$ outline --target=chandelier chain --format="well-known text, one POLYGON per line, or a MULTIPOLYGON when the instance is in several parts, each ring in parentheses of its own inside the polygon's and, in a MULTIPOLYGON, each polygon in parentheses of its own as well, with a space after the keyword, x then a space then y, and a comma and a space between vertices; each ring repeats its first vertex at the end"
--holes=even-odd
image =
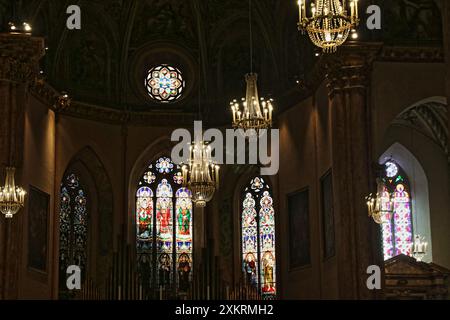
POLYGON ((252 0, 249 0, 249 35, 250 59, 250 68, 252 74, 253 72, 253 42, 252 17, 252 0))

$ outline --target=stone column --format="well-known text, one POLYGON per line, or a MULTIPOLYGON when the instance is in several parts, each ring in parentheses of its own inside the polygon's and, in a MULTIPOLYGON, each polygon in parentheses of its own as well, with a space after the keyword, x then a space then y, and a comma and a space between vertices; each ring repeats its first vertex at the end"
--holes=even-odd
POLYGON ((202 250, 206 247, 205 222, 205 208, 199 207, 195 207, 194 204, 193 231, 193 268, 194 272, 198 272, 201 264, 206 261, 202 261, 202 250))
POLYGON ((336 251, 338 266, 339 299, 371 299, 377 297, 377 292, 367 290, 366 281, 368 277, 366 271, 368 266, 376 264, 383 270, 383 261, 381 255, 381 245, 379 233, 379 227, 367 214, 365 198, 374 188, 374 179, 372 170, 370 110, 368 103, 368 95, 371 65, 374 57, 381 47, 379 44, 352 44, 340 48, 337 54, 326 56, 324 60, 331 112, 332 152, 333 186, 336 226, 336 251))
MULTIPOLYGON (((0 163, 1 179, 0 184, 4 185, 4 170, 6 166, 16 166, 16 183, 27 188, 26 181, 22 181, 21 172, 23 157, 23 139, 25 106, 27 102, 26 98, 30 85, 34 83, 39 73, 39 61, 44 53, 44 43, 42 39, 20 34, 0 34, 0 163)), ((23 223, 23 209, 11 220, 7 220, 1 215, 0 220, 0 290, 2 299, 16 299, 18 294, 18 277, 21 265, 20 260, 22 247, 23 223)))

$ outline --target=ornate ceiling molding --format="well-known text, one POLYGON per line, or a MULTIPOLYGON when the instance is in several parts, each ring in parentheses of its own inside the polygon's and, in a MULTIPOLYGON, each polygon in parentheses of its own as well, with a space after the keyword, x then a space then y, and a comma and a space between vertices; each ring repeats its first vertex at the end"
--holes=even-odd
POLYGON ((5 33, 0 35, 0 52, 2 53, 0 57, 0 79, 20 83, 32 82, 39 75, 39 60, 45 55, 44 43, 44 39, 22 34, 13 34, 5 33))
POLYGON ((442 47, 399 47, 385 46, 382 50, 376 61, 401 62, 408 62, 431 63, 443 63, 445 59, 444 51, 442 47))
POLYGON ((51 107, 55 111, 61 111, 67 109, 71 104, 71 100, 68 96, 61 93, 56 90, 48 84, 42 79, 36 79, 30 86, 30 91, 33 96, 44 104, 51 107))
POLYGON ((324 80, 326 75, 334 73, 339 76, 340 69, 346 65, 357 65, 359 58, 360 66, 370 64, 375 61, 397 62, 412 63, 444 63, 444 51, 442 47, 400 47, 386 46, 381 43, 354 43, 342 46, 335 55, 330 55, 322 56, 309 76, 306 82, 306 87, 312 88, 320 84, 324 80))
POLYGON ((311 72, 302 80, 299 83, 296 97, 303 97, 289 107, 282 109, 286 110, 295 105, 300 101, 309 97, 313 94, 326 79, 330 88, 351 88, 357 86, 361 87, 369 84, 373 62, 381 61, 386 62, 425 63, 444 63, 444 51, 442 47, 401 47, 387 46, 382 43, 375 43, 349 42, 340 48, 336 54, 332 55, 323 55, 319 58, 311 72))
POLYGON ((197 115, 190 113, 184 113, 179 111, 169 112, 132 112, 112 109, 77 101, 74 102, 66 95, 57 91, 42 79, 37 79, 29 86, 31 94, 38 100, 59 114, 72 117, 119 125, 127 124, 147 126, 151 125, 156 126, 159 124, 178 126, 185 125, 191 125, 197 115))
POLYGON ((399 115, 394 122, 401 125, 407 125, 412 126, 433 140, 443 151, 450 159, 449 146, 449 130, 447 126, 448 120, 448 112, 447 105, 439 102, 429 102, 414 106, 406 110, 399 115))
POLYGON ((62 115, 96 121, 106 123, 119 125, 128 124, 128 125, 147 126, 191 126, 196 116, 194 113, 186 113, 177 111, 171 112, 135 112, 116 110, 82 102, 75 101, 71 103, 69 108, 64 109, 59 112, 62 115))

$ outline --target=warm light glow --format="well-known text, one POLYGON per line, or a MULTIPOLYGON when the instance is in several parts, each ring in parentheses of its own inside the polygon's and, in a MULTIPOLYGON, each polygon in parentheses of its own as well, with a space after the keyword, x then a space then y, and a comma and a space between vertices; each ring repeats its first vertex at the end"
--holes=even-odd
POLYGON ((24 30, 28 32, 32 31, 32 29, 30 25, 28 23, 24 22, 23 24, 24 28, 24 30))
POLYGON ((393 204, 391 196, 387 190, 382 182, 378 178, 377 183, 377 194, 371 194, 366 197, 366 204, 368 208, 368 215, 373 218, 376 223, 381 224, 385 223, 388 221, 390 221, 393 210, 393 204))
POLYGON ((422 261, 423 257, 426 255, 428 244, 429 243, 425 241, 425 237, 423 237, 417 234, 415 237, 414 242, 415 243, 411 244, 413 257, 418 261, 422 261))
POLYGON ((256 130, 263 129, 269 129, 272 125, 273 99, 259 98, 257 86, 257 74, 250 73, 245 76, 247 85, 246 98, 242 98, 240 104, 236 99, 229 103, 233 114, 233 128, 247 130, 252 129, 256 130))
POLYGON ((18 25, 17 27, 14 22, 8 22, 9 30, 14 33, 22 33, 31 34, 32 28, 30 24, 26 22, 22 22, 24 23, 18 25))
POLYGON ((24 205, 25 198, 26 192, 20 187, 16 187, 14 178, 15 168, 9 167, 6 170, 6 174, 5 185, 2 187, 0 187, 0 211, 4 214, 6 218, 12 218, 24 205))
POLYGON ((219 166, 212 161, 211 148, 203 141, 196 141, 191 144, 188 165, 184 164, 182 167, 182 171, 184 186, 188 188, 192 191, 192 199, 197 207, 205 207, 206 203, 210 201, 219 185, 219 166))
MULTIPOLYGON (((358 1, 354 0, 350 1, 350 16, 345 9, 345 2, 342 0, 319 0, 311 1, 310 17, 308 17, 306 12, 307 0, 301 0, 299 3, 299 17, 298 28, 303 32, 307 32, 312 42, 317 46, 321 48, 326 52, 335 52, 338 46, 342 45, 347 39, 352 29, 357 26, 359 22, 358 13, 358 1)), ((357 34, 352 34, 353 39, 357 39, 357 34)))

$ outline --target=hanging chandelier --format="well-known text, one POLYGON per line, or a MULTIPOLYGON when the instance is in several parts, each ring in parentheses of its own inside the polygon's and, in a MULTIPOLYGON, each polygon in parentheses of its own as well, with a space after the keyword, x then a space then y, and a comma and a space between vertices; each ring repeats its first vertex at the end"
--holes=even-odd
POLYGON ((416 235, 415 236, 414 242, 412 245, 412 249, 411 251, 413 256, 416 260, 420 262, 424 257, 426 255, 428 244, 425 240, 425 237, 421 236, 418 234, 416 235))
POLYGON ((233 128, 246 130, 253 129, 257 131, 260 129, 269 129, 272 125, 273 99, 269 99, 259 98, 257 86, 257 74, 254 73, 250 73, 245 76, 247 87, 246 94, 246 98, 242 98, 240 104, 235 98, 230 104, 233 114, 233 128))
POLYGON ((310 18, 307 14, 307 0, 298 0, 299 10, 299 17, 298 28, 303 33, 307 32, 312 42, 318 47, 322 48, 324 52, 335 52, 338 46, 342 45, 347 39, 350 33, 352 33, 352 38, 356 39, 358 36, 355 29, 359 23, 358 10, 358 0, 311 0, 310 18), (350 14, 348 12, 347 2, 349 2, 350 14))
POLYGON ((250 73, 245 75, 246 87, 246 97, 242 98, 240 102, 236 99, 229 103, 233 114, 233 129, 241 129, 245 131, 253 129, 258 135, 260 129, 268 129, 272 127, 273 99, 269 99, 259 98, 257 84, 258 75, 253 72, 253 46, 252 23, 252 0, 249 0, 249 33, 250 63, 250 73))
POLYGON ((15 168, 11 167, 6 167, 6 176, 5 185, 2 187, 0 187, 0 211, 4 214, 6 218, 12 218, 20 209, 24 207, 24 201, 26 193, 21 187, 16 187, 14 179, 15 168))
POLYGON ((192 199, 197 207, 205 207, 207 202, 208 202, 213 198, 215 191, 219 186, 219 166, 212 161, 211 152, 211 148, 202 140, 191 143, 190 152, 188 164, 182 166, 183 179, 185 187, 189 188, 192 193, 192 199))
POLYGON ((368 209, 368 213, 369 217, 372 217, 374 221, 378 224, 382 224, 387 222, 391 220, 393 212, 393 203, 391 195, 385 186, 380 179, 377 179, 377 193, 373 195, 373 193, 366 197, 366 202, 368 209))

